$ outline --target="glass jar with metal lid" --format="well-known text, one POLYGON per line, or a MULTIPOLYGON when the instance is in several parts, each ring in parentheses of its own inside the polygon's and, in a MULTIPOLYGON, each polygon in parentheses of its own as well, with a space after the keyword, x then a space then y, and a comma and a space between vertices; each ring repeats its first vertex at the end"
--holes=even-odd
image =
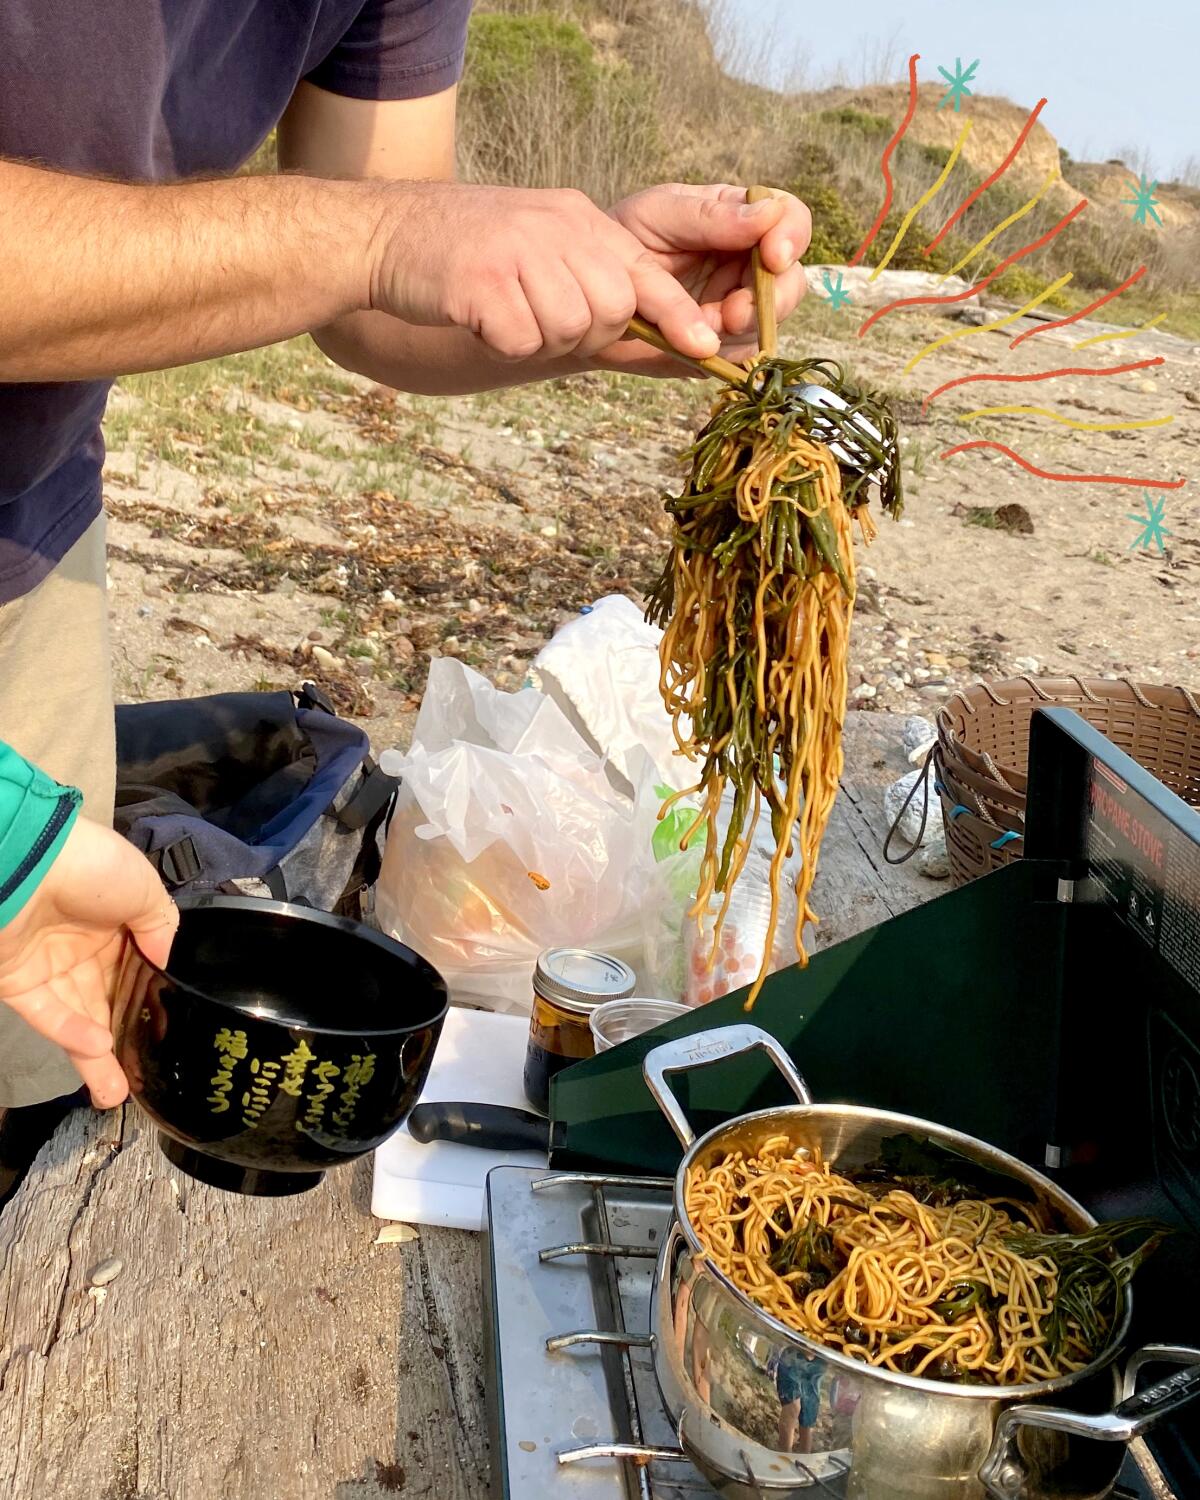
POLYGON ((622 961, 601 952, 578 948, 558 948, 542 953, 535 967, 530 1035, 524 1073, 524 1090, 531 1104, 542 1112, 548 1111, 550 1079, 570 1064, 594 1056, 595 1046, 589 1023, 591 1012, 604 1002, 631 997, 637 984, 634 971, 622 961))

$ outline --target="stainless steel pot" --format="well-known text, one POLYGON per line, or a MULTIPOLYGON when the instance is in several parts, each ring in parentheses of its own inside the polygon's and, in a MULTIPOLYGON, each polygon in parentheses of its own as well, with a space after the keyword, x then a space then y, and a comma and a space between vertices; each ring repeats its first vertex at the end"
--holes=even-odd
POLYGON ((688 1171, 740 1150, 752 1155, 767 1137, 785 1133, 795 1147, 820 1148, 827 1160, 852 1169, 877 1159, 880 1142, 896 1133, 915 1132, 1027 1185, 1067 1230, 1089 1228, 1095 1222, 1081 1206, 1029 1167, 980 1141, 911 1117, 855 1106, 814 1104, 803 1080, 775 1038, 756 1027, 741 1024, 663 1044, 647 1054, 643 1067, 648 1086, 686 1149, 674 1189, 675 1220, 658 1259, 652 1327, 656 1376, 682 1446, 716 1490, 730 1500, 771 1500, 821 1493, 826 1477, 847 1472, 848 1500, 1101 1500, 1111 1492, 1124 1457, 1124 1444, 1200 1395, 1200 1350, 1157 1345, 1137 1351, 1119 1378, 1114 1364, 1131 1316, 1129 1297, 1111 1347, 1085 1371, 1037 1385, 1001 1388, 950 1385, 870 1367, 795 1333, 746 1297, 706 1259, 683 1202, 688 1171), (766 1051, 792 1087, 800 1104, 741 1116, 697 1139, 666 1078, 757 1048, 766 1051), (1155 1360, 1187 1366, 1135 1395, 1138 1370, 1155 1360))

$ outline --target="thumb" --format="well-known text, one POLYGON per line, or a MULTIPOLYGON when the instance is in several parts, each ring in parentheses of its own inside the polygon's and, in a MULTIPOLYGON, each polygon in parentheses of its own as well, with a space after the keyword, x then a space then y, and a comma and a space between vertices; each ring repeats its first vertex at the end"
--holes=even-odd
POLYGON ((139 911, 127 920, 126 925, 144 956, 159 968, 165 968, 179 921, 179 911, 162 886, 151 866, 147 863, 147 872, 149 879, 144 903, 139 911))
POLYGON ((769 198, 754 204, 679 194, 664 194, 654 197, 652 231, 655 239, 675 250, 706 253, 748 251, 781 222, 788 209, 784 198, 769 198))

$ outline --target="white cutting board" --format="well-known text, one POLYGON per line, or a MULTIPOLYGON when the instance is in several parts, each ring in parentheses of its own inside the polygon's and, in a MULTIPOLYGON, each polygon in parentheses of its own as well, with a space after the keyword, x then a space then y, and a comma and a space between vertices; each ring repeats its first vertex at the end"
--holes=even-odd
MULTIPOLYGON (((389 1220, 478 1231, 483 1220, 485 1180, 489 1171, 499 1165, 546 1166, 547 1155, 533 1152, 502 1152, 443 1142, 420 1144, 403 1127, 375 1151, 372 1209, 375 1216, 389 1220)), ((528 1111, 530 1107, 524 1095, 522 1078, 529 1031, 529 1017, 450 1007, 444 1025, 421 1102, 463 1101, 513 1106, 528 1111)))

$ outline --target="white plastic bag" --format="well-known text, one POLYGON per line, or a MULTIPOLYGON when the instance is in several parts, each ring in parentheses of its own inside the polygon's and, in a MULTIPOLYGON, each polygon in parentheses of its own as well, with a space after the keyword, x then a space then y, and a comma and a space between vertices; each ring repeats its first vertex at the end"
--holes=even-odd
POLYGON ((385 768, 401 777, 401 791, 387 839, 375 910, 381 927, 418 951, 443 974, 455 999, 497 1010, 529 1011, 534 963, 540 951, 553 946, 589 946, 625 959, 638 973, 640 991, 655 994, 659 981, 656 965, 678 956, 646 955, 648 929, 670 931, 678 948, 688 888, 694 889, 697 853, 671 852, 658 819, 664 785, 663 774, 643 748, 624 746, 621 773, 633 792, 627 796, 614 785, 607 766, 555 702, 534 688, 506 694, 456 660, 435 660, 409 753, 387 755, 385 768))
MULTIPOLYGON (((700 768, 679 758, 672 724, 661 700, 659 651, 662 634, 630 599, 616 594, 600 600, 589 612, 563 626, 535 659, 531 680, 556 701, 593 747, 608 757, 616 784, 633 794, 626 760, 646 750, 664 775, 656 790, 664 800, 675 787, 692 781, 700 768)), ((737 988, 758 974, 766 939, 770 904, 769 869, 775 851, 769 817, 764 811, 754 832, 751 852, 727 910, 720 947, 714 952, 713 933, 723 898, 715 897, 702 923, 690 915, 681 930, 675 919, 680 908, 692 912, 704 840, 704 829, 696 828, 687 860, 675 859, 663 873, 669 900, 645 907, 643 915, 643 983, 654 996, 700 1004, 737 988)), ((770 967, 772 972, 795 962, 795 881, 801 865, 798 853, 786 863, 781 882, 781 903, 770 967)), ((664 859, 697 816, 694 802, 684 801, 661 825, 655 840, 664 859)), ((718 835, 723 842, 735 796, 728 789, 719 820, 718 835)))
POLYGON ((661 629, 648 623, 640 609, 624 595, 612 595, 599 600, 590 610, 560 628, 535 659, 529 680, 559 706, 597 753, 607 758, 623 789, 632 796, 631 756, 647 754, 662 773, 679 765, 674 733, 659 690, 661 629))

